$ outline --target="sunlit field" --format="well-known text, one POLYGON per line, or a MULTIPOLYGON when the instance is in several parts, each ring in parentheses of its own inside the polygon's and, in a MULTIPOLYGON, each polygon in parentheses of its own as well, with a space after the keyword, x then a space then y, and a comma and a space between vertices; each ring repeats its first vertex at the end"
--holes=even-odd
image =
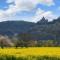
MULTIPOLYGON (((25 57, 30 56, 30 58, 32 57, 31 56, 36 58, 37 57, 38 58, 40 56, 44 56, 44 58, 46 58, 51 57, 49 58, 54 57, 55 57, 58 58, 56 57, 60 58, 60 48, 58 47, 40 47, 42 48, 35 47, 37 48, 33 47, 31 48, 27 47, 29 48, 5 48, 1 49, 0 47, 0 55, 4 57, 4 56, 8 57, 6 56, 15 56, 12 58, 17 57, 15 58, 21 57, 25 57)), ((19 60, 23 60, 21 59, 19 59, 19 60)), ((28 60, 29 60, 29 59, 25 59, 28 60)), ((36 60, 38 60, 37 58, 36 60)), ((1 57, 0 56, 0 58, 1 58, 1 57)), ((15 59, 14 58, 14 60, 15 60, 15 59)), ((31 60, 33 59, 30 59, 31 60)), ((51 60, 52 60, 52 59, 51 58, 51 60)), ((56 60, 57 60, 58 59, 56 59, 56 60)), ((59 60, 60 60, 60 59, 59 58, 59 60)), ((54 59, 55 59, 55 58, 54 58, 54 59)), ((18 59, 17 59, 17 60, 18 60, 18 59)))

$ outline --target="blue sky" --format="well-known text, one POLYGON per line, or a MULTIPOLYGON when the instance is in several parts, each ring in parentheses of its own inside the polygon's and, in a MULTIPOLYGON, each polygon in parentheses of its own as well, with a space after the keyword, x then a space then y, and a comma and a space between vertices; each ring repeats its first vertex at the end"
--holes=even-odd
POLYGON ((42 18, 43 16, 50 21, 54 19, 55 19, 60 16, 60 0, 0 0, 0 21, 4 21, 13 20, 23 20, 32 22, 36 22, 42 18))

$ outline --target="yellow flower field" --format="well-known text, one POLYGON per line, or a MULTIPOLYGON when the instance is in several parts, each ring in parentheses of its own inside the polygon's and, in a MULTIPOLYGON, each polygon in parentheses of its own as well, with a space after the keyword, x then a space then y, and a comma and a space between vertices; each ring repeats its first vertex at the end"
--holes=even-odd
POLYGON ((22 56, 31 56, 29 55, 36 56, 45 56, 43 55, 52 56, 60 56, 60 48, 58 47, 40 47, 42 48, 35 47, 37 48, 33 47, 31 48, 16 48, 18 49, 14 48, 7 48, 1 49, 0 47, 0 55, 12 55, 17 57, 22 56))

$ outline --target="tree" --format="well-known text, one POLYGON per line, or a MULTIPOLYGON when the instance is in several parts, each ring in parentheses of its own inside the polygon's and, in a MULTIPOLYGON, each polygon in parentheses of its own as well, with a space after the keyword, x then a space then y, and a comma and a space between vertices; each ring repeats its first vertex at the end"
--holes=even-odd
POLYGON ((46 20, 44 16, 40 21, 37 22, 37 24, 41 24, 41 25, 49 23, 48 22, 47 18, 46 20))

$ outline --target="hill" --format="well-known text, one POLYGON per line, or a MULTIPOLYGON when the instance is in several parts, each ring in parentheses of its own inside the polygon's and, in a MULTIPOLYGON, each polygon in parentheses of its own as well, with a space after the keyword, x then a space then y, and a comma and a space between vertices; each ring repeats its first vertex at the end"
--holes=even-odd
POLYGON ((36 40, 60 40, 60 16, 58 19, 54 19, 54 20, 49 22, 48 20, 43 17, 40 21, 39 21, 30 29, 29 29, 28 33, 32 35, 33 35, 36 40))
POLYGON ((60 40, 60 16, 58 19, 54 19, 54 20, 50 22, 46 19, 43 17, 41 20, 36 23, 23 21, 10 21, 0 22, 0 34, 3 35, 12 36, 16 34, 17 34, 21 36, 19 37, 23 37, 21 35, 23 35, 25 34, 26 39, 40 40, 50 40, 48 39, 53 40, 60 40), (28 35, 28 36, 27 37, 27 35, 28 35))
POLYGON ((8 47, 12 46, 19 47, 30 47, 28 46, 33 47, 36 46, 34 47, 38 46, 40 47, 41 46, 60 46, 60 17, 56 19, 54 19, 54 20, 49 22, 48 20, 43 17, 41 20, 36 23, 23 21, 10 21, 0 22, 0 45, 3 49, 4 46, 8 47))
POLYGON ((0 22, 0 34, 2 35, 6 35, 11 36, 15 34, 18 34, 23 32, 23 33, 27 31, 30 27, 34 25, 35 24, 31 22, 19 21, 7 21, 3 22, 0 22))

